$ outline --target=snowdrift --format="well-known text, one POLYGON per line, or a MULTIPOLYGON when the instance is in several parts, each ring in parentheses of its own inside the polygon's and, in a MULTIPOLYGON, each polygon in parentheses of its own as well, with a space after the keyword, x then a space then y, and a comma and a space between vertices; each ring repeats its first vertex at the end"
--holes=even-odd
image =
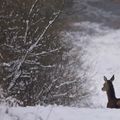
POLYGON ((93 108, 76 108, 72 107, 54 106, 50 106, 44 107, 40 106, 30 107, 13 107, 9 108, 4 106, 0 106, 0 120, 120 120, 120 110, 118 109, 113 109, 101 108, 97 109, 93 108))

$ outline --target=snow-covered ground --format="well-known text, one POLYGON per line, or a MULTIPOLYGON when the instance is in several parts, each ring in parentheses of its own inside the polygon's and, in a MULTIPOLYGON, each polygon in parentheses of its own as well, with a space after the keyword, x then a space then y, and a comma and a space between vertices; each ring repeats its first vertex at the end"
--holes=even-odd
POLYGON ((80 57, 84 62, 83 67, 86 68, 89 66, 89 68, 87 72, 88 77, 92 82, 91 86, 87 86, 91 89, 95 87, 95 95, 94 93, 92 97, 91 95, 91 100, 92 104, 89 106, 93 108, 76 108, 72 107, 54 106, 50 106, 44 107, 40 106, 28 107, 15 107, 9 108, 5 106, 0 106, 0 120, 120 120, 120 113, 119 115, 120 110, 118 109, 109 109, 105 108, 106 106, 107 98, 105 93, 101 91, 102 85, 104 82, 103 77, 104 75, 109 78, 114 74, 115 74, 115 79, 114 84, 116 92, 116 96, 120 98, 120 80, 119 82, 120 74, 119 75, 120 67, 120 29, 116 30, 109 28, 105 27, 102 25, 94 23, 86 22, 82 22, 84 23, 76 23, 71 26, 74 30, 66 33, 66 38, 70 38, 72 41, 74 46, 73 48, 77 53, 75 54, 78 54, 78 58, 80 57), (78 51, 80 47, 81 48, 80 51, 78 51), (76 32, 75 30, 76 28, 77 30, 76 32), (82 56, 81 58, 81 54, 82 52, 82 56))
POLYGON ((43 107, 39 106, 33 107, 16 107, 10 108, 2 107, 1 105, 0 110, 0 120, 120 120, 120 110, 114 109, 98 109, 80 108, 69 107, 57 106, 51 106, 43 107))
MULTIPOLYGON (((95 31, 96 29, 96 34, 94 35, 89 36, 89 44, 86 44, 83 49, 85 52, 84 56, 83 57, 85 61, 85 66, 89 66, 90 68, 88 72, 89 72, 90 76, 93 76, 92 79, 94 81, 96 88, 97 93, 96 96, 93 96, 93 101, 97 106, 97 102, 103 106, 105 106, 107 101, 106 96, 106 94, 101 91, 101 89, 103 85, 104 82, 103 79, 104 74, 109 80, 111 78, 114 73, 115 77, 114 86, 116 92, 116 96, 119 97, 120 97, 120 76, 120 51, 120 29, 116 30, 97 25, 94 25, 93 23, 93 27, 95 31), (99 98, 99 103, 98 101, 99 98)), ((92 27, 91 24, 90 26, 92 27)))

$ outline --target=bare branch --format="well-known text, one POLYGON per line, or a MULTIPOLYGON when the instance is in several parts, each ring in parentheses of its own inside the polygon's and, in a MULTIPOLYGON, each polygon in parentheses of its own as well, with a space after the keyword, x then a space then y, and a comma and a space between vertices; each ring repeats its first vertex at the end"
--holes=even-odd
MULTIPOLYGON (((50 21, 49 22, 45 29, 44 29, 42 33, 38 38, 36 42, 32 45, 30 47, 27 51, 25 55, 23 56, 19 62, 15 71, 13 81, 12 79, 13 84, 11 84, 11 87, 10 85, 8 90, 12 88, 14 85, 16 81, 20 76, 21 74, 21 70, 20 69, 26 58, 31 51, 37 46, 39 42, 43 37, 47 31, 53 23, 57 18, 59 15, 61 11, 58 11, 58 12, 53 15, 55 15, 53 19, 50 21)), ((50 66, 42 66, 45 67, 52 67, 50 66)), ((37 0, 36 1, 37 3, 37 0)))
POLYGON ((0 54, 0 58, 3 59, 3 57, 1 53, 0 54))
POLYGON ((53 19, 50 21, 49 22, 45 29, 44 29, 42 34, 38 37, 38 40, 32 45, 31 45, 26 54, 27 54, 32 51, 43 37, 45 33, 46 33, 49 28, 57 18, 59 15, 61 11, 58 11, 53 19))
POLYGON ((61 86, 72 84, 78 82, 78 80, 73 80, 75 81, 69 81, 62 83, 58 86, 56 86, 56 88, 63 87, 61 86))
POLYGON ((32 6, 31 7, 29 12, 29 16, 30 16, 34 8, 38 1, 39 0, 36 0, 32 6))
POLYGON ((29 29, 29 20, 26 20, 26 28, 24 38, 23 42, 24 40, 24 43, 26 43, 28 31, 29 29))
POLYGON ((55 49, 45 52, 47 51, 44 51, 40 53, 36 54, 31 54, 32 58, 34 56, 46 55, 47 54, 56 52, 60 50, 61 48, 62 47, 55 49))

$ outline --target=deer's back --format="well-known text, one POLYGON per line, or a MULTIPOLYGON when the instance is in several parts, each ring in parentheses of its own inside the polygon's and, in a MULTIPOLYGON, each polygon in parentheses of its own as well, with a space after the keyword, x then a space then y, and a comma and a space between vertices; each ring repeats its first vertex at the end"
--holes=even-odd
POLYGON ((115 100, 110 100, 107 104, 107 108, 120 108, 120 99, 113 99, 115 100))

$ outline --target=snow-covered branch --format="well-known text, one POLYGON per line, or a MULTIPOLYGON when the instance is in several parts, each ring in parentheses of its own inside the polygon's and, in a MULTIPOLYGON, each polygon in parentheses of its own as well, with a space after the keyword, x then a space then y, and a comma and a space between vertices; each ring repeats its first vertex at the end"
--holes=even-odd
POLYGON ((0 54, 0 58, 3 59, 3 57, 1 53, 0 54))
POLYGON ((38 1, 39 0, 35 0, 34 4, 32 5, 29 12, 29 16, 30 16, 34 8, 38 1))
MULTIPOLYGON (((14 73, 14 77, 13 78, 12 83, 9 87, 9 89, 11 89, 15 83, 18 78, 19 78, 21 74, 21 70, 20 69, 22 65, 25 61, 25 60, 30 52, 37 46, 39 42, 43 37, 47 31, 53 23, 57 18, 59 15, 61 11, 57 11, 59 12, 54 13, 54 16, 52 20, 50 20, 48 24, 45 28, 42 33, 38 38, 36 42, 30 46, 26 53, 22 58, 17 65, 16 69, 14 73)), ((27 34, 28 28, 26 28, 25 40, 26 40, 26 36, 27 34)), ((43 67, 50 67, 52 66, 48 66, 40 65, 43 67)))
POLYGON ((24 38, 23 42, 24 41, 25 44, 26 42, 27 36, 29 28, 29 20, 26 20, 26 28, 24 38))
POLYGON ((59 10, 55 15, 55 17, 51 20, 50 20, 48 24, 45 28, 42 33, 38 38, 36 42, 32 45, 31 45, 26 54, 27 54, 33 50, 37 45, 39 42, 43 37, 49 28, 57 18, 60 14, 61 11, 59 10))
POLYGON ((35 54, 31 54, 31 56, 39 56, 48 54, 56 52, 62 49, 60 48, 62 47, 58 48, 45 52, 47 51, 44 51, 40 53, 35 54))
POLYGON ((55 87, 57 88, 62 87, 63 86, 72 84, 78 82, 78 80, 73 80, 75 81, 69 81, 62 83, 58 86, 55 87))

